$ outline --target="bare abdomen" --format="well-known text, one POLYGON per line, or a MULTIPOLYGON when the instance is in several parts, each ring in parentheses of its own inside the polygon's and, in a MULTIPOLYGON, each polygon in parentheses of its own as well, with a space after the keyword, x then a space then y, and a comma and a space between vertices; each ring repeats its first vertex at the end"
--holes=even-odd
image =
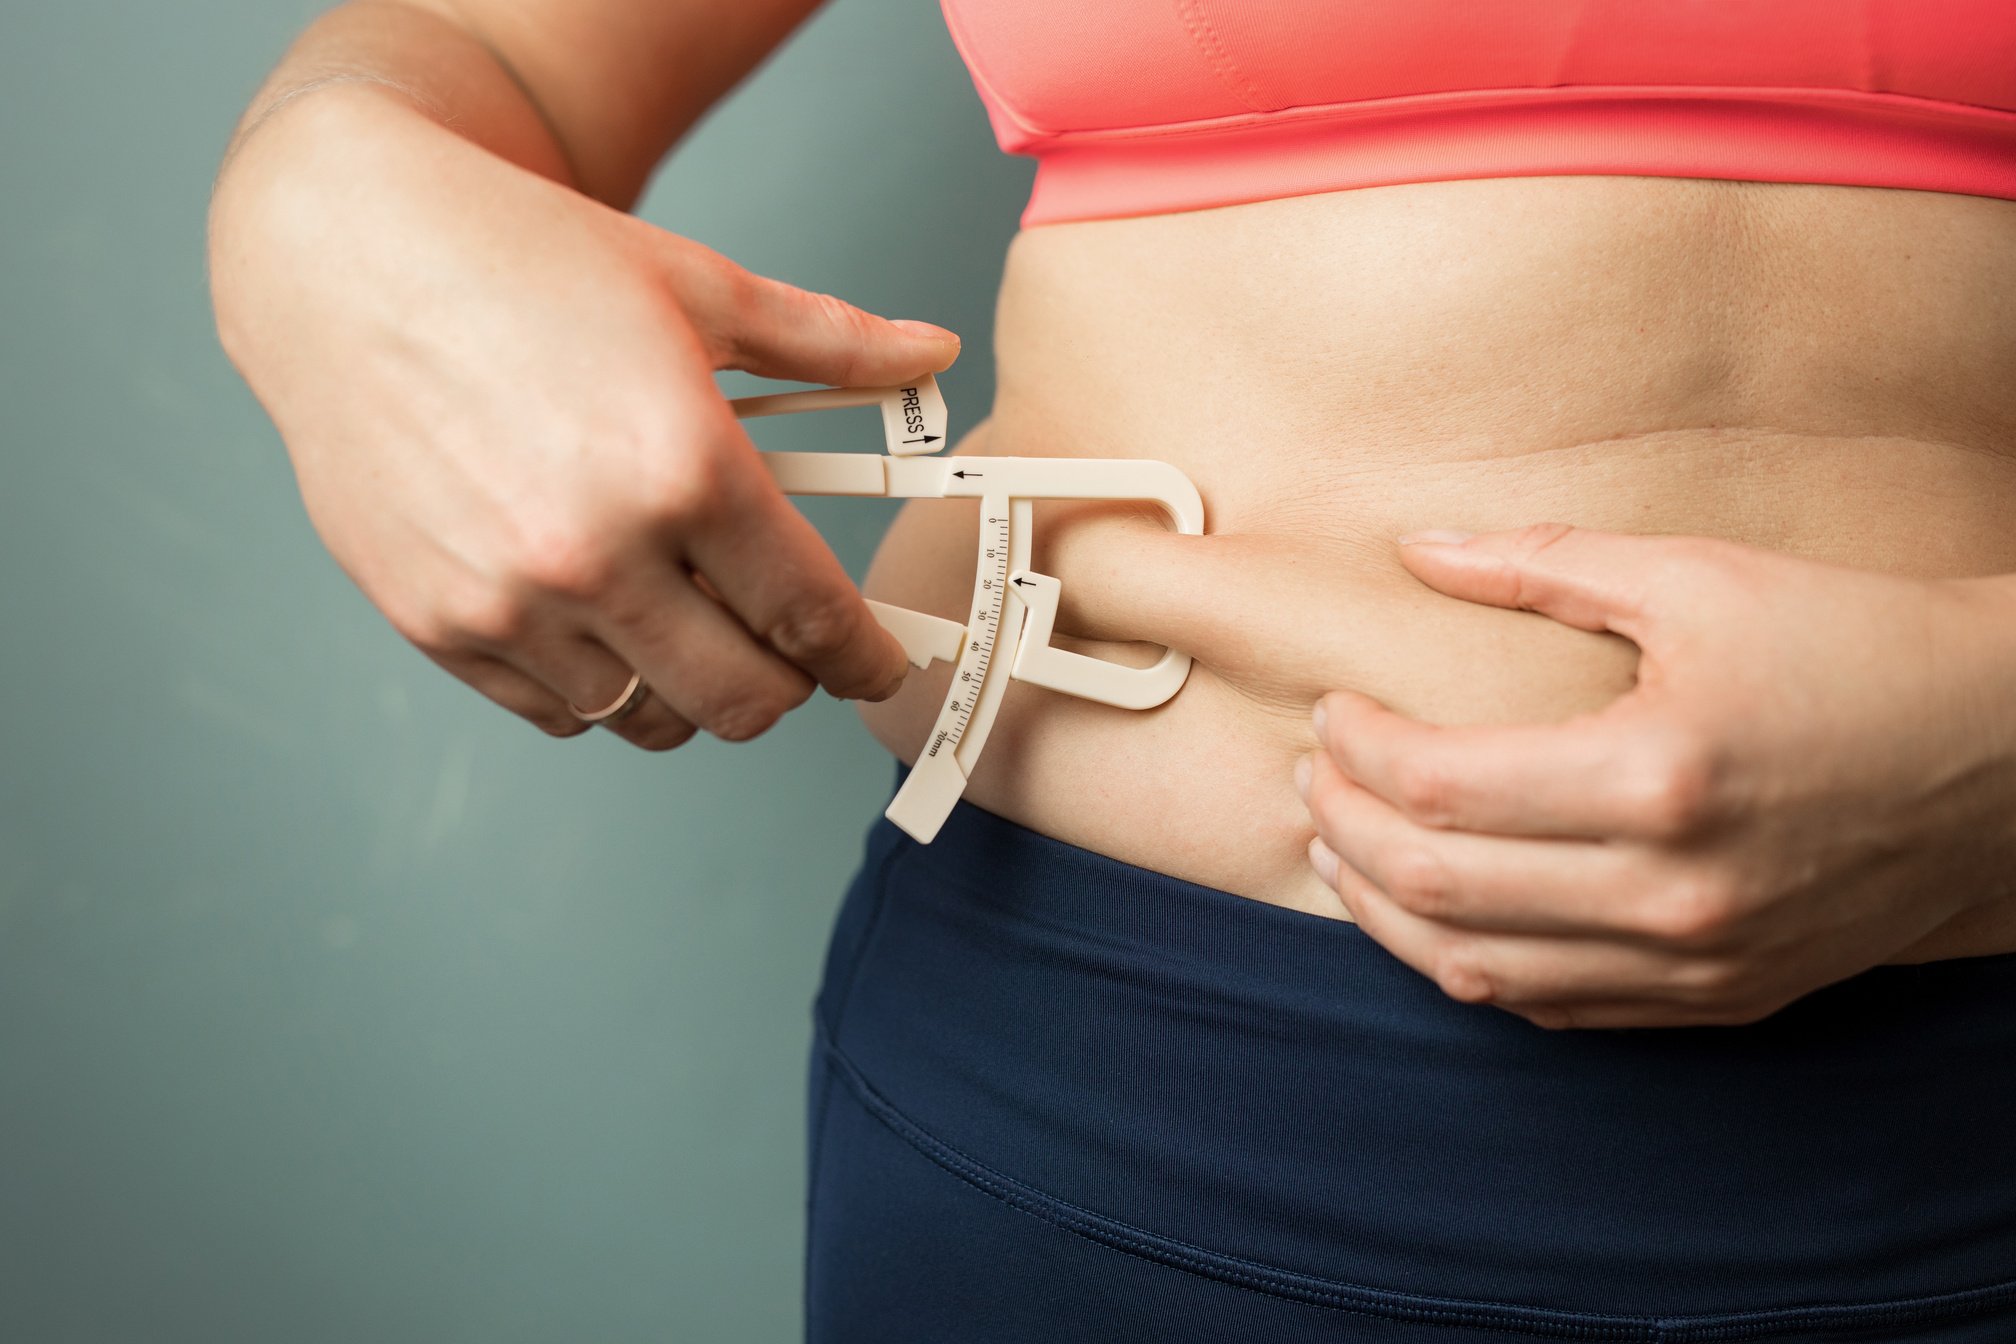
MULTIPOLYGON (((1171 536, 1148 511, 1118 505, 1039 505, 1034 566, 1063 580, 1061 629, 1079 650, 1141 663, 1172 642, 1198 659, 1183 692, 1159 710, 1131 713, 1012 685, 966 798, 989 811, 1121 860, 1266 901, 1346 917, 1305 865, 1309 820, 1289 781, 1318 695, 1347 686, 1431 723, 1550 721, 1602 705, 1632 687, 1637 650, 1625 640, 1438 594, 1400 568, 1392 537, 1420 526, 1489 530, 1552 520, 1615 531, 1712 535, 1873 569, 1933 576, 2016 572, 2016 204, 1927 193, 1639 178, 1546 178, 1435 184, 1305 197, 1186 214, 1052 226, 1017 235, 1000 295, 997 404, 956 453, 1161 458, 1185 468, 1204 494, 1209 535, 1171 536)), ((898 514, 868 576, 868 596, 961 619, 969 606, 978 517, 970 501, 915 501, 898 514)), ((891 752, 911 761, 947 688, 939 666, 862 715, 891 752)))

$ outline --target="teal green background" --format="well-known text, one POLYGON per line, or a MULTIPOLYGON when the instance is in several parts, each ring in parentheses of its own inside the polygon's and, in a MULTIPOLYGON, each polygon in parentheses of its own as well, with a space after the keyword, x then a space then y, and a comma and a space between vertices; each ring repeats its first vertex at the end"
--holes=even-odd
MULTIPOLYGON (((213 168, 236 115, 314 4, 84 0, 0 9, 0 448, 0 1341, 132 1341, 793 1340, 800 1330, 804 1055, 824 936, 892 768, 848 706, 820 696, 757 741, 642 753, 605 732, 557 742, 489 703, 406 645, 320 548, 276 434, 216 346, 204 276, 203 218, 213 168)), ((989 405, 993 289, 1030 177, 1027 163, 1000 155, 931 0, 833 0, 668 158, 641 212, 766 274, 961 332, 966 353, 942 379, 957 435, 989 405)), ((764 448, 875 447, 873 410, 752 423, 764 448)), ((819 500, 806 506, 858 579, 893 505, 819 500)))

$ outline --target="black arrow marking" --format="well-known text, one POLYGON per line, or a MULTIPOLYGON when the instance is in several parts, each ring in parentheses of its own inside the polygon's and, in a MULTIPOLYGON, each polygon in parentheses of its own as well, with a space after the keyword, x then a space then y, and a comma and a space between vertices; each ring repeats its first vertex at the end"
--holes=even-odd
POLYGON ((976 478, 983 477, 984 473, 972 472, 962 470, 951 473, 956 477, 962 479, 972 476, 976 478))
POLYGON ((926 435, 919 438, 906 439, 902 441, 908 443, 926 443, 939 441, 942 436, 926 435))
POLYGON ((1011 580, 1016 586, 1025 586, 1031 582, 1018 576, 1011 580))

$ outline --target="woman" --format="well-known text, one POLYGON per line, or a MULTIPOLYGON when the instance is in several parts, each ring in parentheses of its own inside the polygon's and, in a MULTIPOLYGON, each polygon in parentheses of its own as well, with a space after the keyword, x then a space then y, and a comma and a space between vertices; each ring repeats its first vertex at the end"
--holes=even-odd
MULTIPOLYGON (((1210 533, 1180 537, 1128 506, 1041 504, 1034 567, 1062 579, 1072 648, 1130 660, 1178 646, 1197 660, 1181 694, 1136 714, 1023 688, 1009 696, 963 803, 930 847, 878 823, 836 929, 817 1013, 808 1330, 818 1340, 2010 1339, 2016 1307, 2016 553, 2016 15, 1991 0, 1779 4, 1436 6, 945 0, 945 14, 1005 148, 1040 160, 998 300, 998 401, 955 453, 1162 458, 1200 485, 1210 533)), ((800 22, 814 0, 432 0, 339 7, 307 32, 252 104, 219 177, 211 251, 221 335, 285 437, 320 535, 401 632, 480 693, 559 735, 598 720, 645 749, 759 734, 816 686, 852 698, 899 761, 913 760, 950 671, 911 673, 822 545, 769 482, 708 376, 719 367, 832 385, 892 383, 949 365, 957 340, 764 279, 624 214, 665 149, 800 22)), ((864 587, 870 597, 963 618, 978 524, 971 502, 915 501, 894 522, 864 587)))

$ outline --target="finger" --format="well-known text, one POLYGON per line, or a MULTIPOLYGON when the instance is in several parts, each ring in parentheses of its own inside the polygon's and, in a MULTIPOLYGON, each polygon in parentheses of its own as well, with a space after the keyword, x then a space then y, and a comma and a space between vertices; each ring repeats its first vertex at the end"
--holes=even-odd
POLYGON ((553 609, 520 606, 521 618, 480 633, 463 628, 456 638, 462 647, 446 652, 428 651, 430 657, 458 675, 480 675, 500 693, 508 693, 539 716, 534 721, 554 735, 571 736, 599 726, 641 748, 656 751, 673 749, 693 737, 696 727, 656 693, 647 693, 630 711, 586 722, 574 711, 577 705, 589 713, 606 707, 628 688, 633 668, 602 643, 563 623, 553 609))
POLYGON ((684 555, 722 605, 778 655, 838 698, 882 699, 899 686, 910 664, 899 641, 879 624, 829 546, 756 461, 752 446, 745 461, 726 473, 717 509, 689 521, 680 542, 684 555))
POLYGON ((1655 871, 1645 848, 1572 839, 1508 837, 1421 826, 1340 772, 1323 751, 1311 752, 1296 778, 1322 841, 1344 862, 1413 914, 1464 929, 1638 942, 1667 947, 1690 912, 1655 904, 1654 895, 1681 888, 1655 871))
POLYGON ((881 318, 829 294, 804 289, 748 270, 723 255, 678 235, 662 234, 660 244, 687 314, 711 350, 715 368, 736 369, 767 377, 852 386, 892 384, 948 368, 959 357, 959 336, 929 323, 881 318))
POLYGON ((1661 1000, 1586 1000, 1564 1003, 1537 1003, 1497 1006, 1547 1030, 1580 1029, 1631 1029, 1746 1025, 1762 1020, 1790 1001, 1720 1006, 1700 1006, 1661 1000))
MULTIPOLYGON (((891 698, 902 689, 910 664, 906 653, 904 664, 898 671, 897 676, 877 692, 856 697, 871 702, 877 702, 891 698)), ((718 589, 699 571, 690 571, 690 577, 696 587, 717 603, 724 601, 718 589)))
POLYGON ((1687 1005, 1714 994, 1713 972, 1692 959, 1651 949, 1591 939, 1565 939, 1459 930, 1408 911, 1330 850, 1320 837, 1310 840, 1309 859, 1366 933, 1457 1001, 1510 1007, 1527 1004, 1568 1004, 1606 1000, 1687 1005))
POLYGON ((1685 544, 1694 539, 1607 532, 1550 522, 1509 530, 1478 534, 1460 542, 1422 541, 1399 545, 1401 563, 1427 585, 1454 597, 1497 606, 1530 610, 1587 631, 1612 631, 1643 645, 1648 600, 1663 586, 1670 586, 1685 544))
MULTIPOLYGON (((565 639, 528 642, 506 653, 519 668, 565 699, 570 717, 577 706, 590 713, 611 705, 628 687, 634 670, 617 655, 596 639, 576 636, 565 639)), ((697 731, 695 724, 676 712, 645 678, 643 699, 631 710, 586 724, 602 728, 640 748, 653 751, 671 750, 690 740, 697 731)))
MULTIPOLYGON (((623 671, 605 670, 582 695, 603 694, 603 705, 623 688, 634 668, 678 717, 726 741, 744 741, 759 735, 811 694, 812 680, 759 641, 737 618, 699 590, 681 565, 656 550, 644 550, 616 568, 616 584, 585 614, 589 632, 610 652, 623 671)), ((546 675, 565 675, 549 660, 546 675)), ((574 702, 594 707, 587 698, 574 702)))
POLYGON ((954 332, 914 319, 891 320, 866 312, 830 294, 808 291, 765 277, 752 275, 744 296, 747 305, 738 311, 732 359, 722 367, 741 369, 760 376, 848 386, 886 385, 944 370, 957 360, 962 344, 954 332))
POLYGON ((1395 712, 1357 691, 1330 691, 1318 701, 1317 739, 1342 772, 1422 825, 1512 835, 1671 840, 1705 823, 1710 814, 1715 782, 1713 763, 1701 742, 1647 712, 1642 694, 1634 690, 1595 712, 1548 724, 1434 726, 1395 712))

